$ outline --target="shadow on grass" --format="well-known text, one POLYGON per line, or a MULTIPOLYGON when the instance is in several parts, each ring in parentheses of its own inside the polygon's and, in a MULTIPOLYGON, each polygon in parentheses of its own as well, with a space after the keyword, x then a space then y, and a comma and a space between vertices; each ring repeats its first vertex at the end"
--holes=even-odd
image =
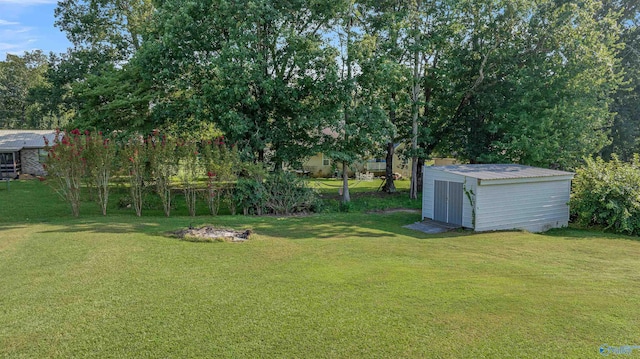
POLYGON ((21 223, 0 224, 0 231, 16 229, 26 229, 32 226, 40 224, 45 224, 49 226, 47 230, 39 231, 37 233, 82 233, 80 232, 95 233, 124 234, 129 233, 150 233, 160 225, 152 220, 141 223, 132 223, 120 217, 108 218, 101 217, 100 220, 84 219, 81 221, 66 221, 62 223, 58 221, 49 221, 21 223))
POLYGON ((26 228, 26 225, 22 225, 8 224, 0 224, 0 231, 12 230, 17 229, 22 229, 26 228))
POLYGON ((597 239, 626 240, 639 241, 640 237, 613 233, 604 231, 600 229, 578 228, 572 227, 566 228, 552 229, 541 234, 552 237, 569 239, 574 240, 582 239, 583 240, 597 239))

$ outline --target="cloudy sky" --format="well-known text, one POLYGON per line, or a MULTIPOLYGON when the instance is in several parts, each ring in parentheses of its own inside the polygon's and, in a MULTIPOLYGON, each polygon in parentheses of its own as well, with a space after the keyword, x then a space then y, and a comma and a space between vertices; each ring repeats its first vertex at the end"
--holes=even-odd
POLYGON ((25 51, 40 49, 47 53, 51 51, 57 53, 64 52, 70 45, 65 36, 58 28, 54 27, 54 10, 56 6, 57 0, 0 0, 0 62, 5 59, 7 53, 16 54, 21 54, 25 51))

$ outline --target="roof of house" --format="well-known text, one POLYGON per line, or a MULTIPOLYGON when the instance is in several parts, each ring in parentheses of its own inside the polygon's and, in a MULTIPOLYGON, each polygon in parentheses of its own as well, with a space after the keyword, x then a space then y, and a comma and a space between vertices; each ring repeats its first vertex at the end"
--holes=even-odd
POLYGON ((53 142, 55 135, 55 131, 51 130, 0 130, 0 152, 13 152, 21 150, 24 148, 45 148, 44 136, 48 138, 49 142, 53 142))
POLYGON ((430 167, 435 170, 439 170, 450 173, 478 179, 483 180, 499 180, 508 179, 531 178, 562 176, 573 176, 575 173, 562 171, 540 168, 514 164, 466 164, 464 165, 434 166, 430 167))

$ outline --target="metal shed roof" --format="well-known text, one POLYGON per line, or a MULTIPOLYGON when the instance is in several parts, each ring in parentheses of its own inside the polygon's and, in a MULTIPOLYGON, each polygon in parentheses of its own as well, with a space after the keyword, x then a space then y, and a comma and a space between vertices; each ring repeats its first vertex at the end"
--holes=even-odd
POLYGON ((528 178, 537 178, 563 176, 573 176, 575 173, 562 171, 540 168, 514 164, 467 164, 465 165, 435 166, 429 167, 432 169, 487 181, 492 180, 502 180, 528 178))
POLYGON ((24 148, 44 148, 45 144, 44 137, 46 136, 48 140, 52 143, 55 136, 55 131, 49 130, 0 130, 0 152, 18 151, 24 148))

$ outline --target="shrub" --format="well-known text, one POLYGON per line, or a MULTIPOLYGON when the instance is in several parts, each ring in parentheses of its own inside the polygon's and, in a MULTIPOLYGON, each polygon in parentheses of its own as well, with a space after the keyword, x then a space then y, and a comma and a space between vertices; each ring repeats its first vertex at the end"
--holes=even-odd
POLYGON ((196 200, 198 196, 198 192, 197 181, 202 171, 197 144, 191 141, 189 142, 180 142, 178 145, 180 157, 180 161, 181 169, 179 173, 179 176, 185 197, 188 210, 190 216, 196 216, 196 200))
POLYGON ((587 225, 601 225, 616 232, 636 235, 640 234, 640 159, 637 154, 631 163, 624 163, 614 156, 611 161, 606 162, 600 158, 587 160, 585 166, 577 171, 574 181, 571 203, 572 213, 580 224, 587 225))
POLYGON ((207 177, 207 188, 204 192, 204 196, 206 200, 211 214, 217 215, 221 202, 226 202, 232 214, 235 214, 235 207, 233 185, 242 166, 237 150, 233 146, 230 150, 226 145, 222 136, 213 141, 206 141, 201 144, 202 152, 202 157, 207 177))
POLYGON ((265 189, 263 183, 259 179, 253 178, 240 178, 237 182, 234 193, 235 201, 238 207, 242 208, 244 215, 252 214, 259 215, 263 214, 265 203, 265 189))
POLYGON ((140 217, 142 213, 144 198, 145 179, 147 174, 146 172, 147 156, 145 142, 139 137, 135 136, 130 138, 128 143, 124 145, 121 154, 122 154, 124 167, 128 172, 130 194, 132 207, 133 206, 137 216, 140 217))
POLYGON ((176 144, 174 140, 165 136, 159 137, 157 133, 154 133, 154 136, 149 137, 147 143, 147 148, 151 170, 151 176, 155 183, 155 189, 162 202, 162 205, 165 216, 169 217, 172 206, 172 193, 171 178, 178 173, 178 164, 176 150, 176 144))
POLYGON ((48 155, 45 165, 48 175, 51 181, 48 181, 59 195, 70 204, 73 216, 78 218, 80 209, 81 182, 84 174, 86 162, 84 155, 84 142, 79 130, 76 129, 66 134, 64 134, 57 130, 55 136, 53 145, 48 148, 48 155))
POLYGON ((265 193, 265 206, 272 214, 290 214, 303 212, 314 211, 319 201, 317 194, 314 190, 308 187, 305 181, 300 179, 290 172, 276 172, 267 177, 264 183, 265 193))
POLYGON ((117 148, 114 142, 110 138, 103 136, 102 132, 98 132, 92 135, 87 131, 85 131, 85 137, 86 147, 85 151, 86 165, 86 174, 89 180, 90 185, 96 189, 97 193, 97 201, 100 207, 102 215, 106 215, 109 196, 109 186, 113 170, 115 167, 116 154, 117 148))

